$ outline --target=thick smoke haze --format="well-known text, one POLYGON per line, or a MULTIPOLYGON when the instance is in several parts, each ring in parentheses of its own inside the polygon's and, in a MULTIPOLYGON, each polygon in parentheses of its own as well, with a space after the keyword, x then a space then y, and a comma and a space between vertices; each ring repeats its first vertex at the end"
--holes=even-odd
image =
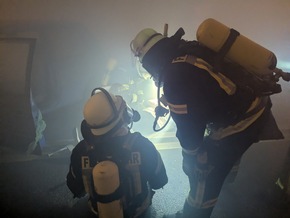
MULTIPOLYGON (((78 104, 79 106, 71 115, 78 113, 80 117, 74 122, 78 123, 82 115, 81 107, 93 88, 100 85, 100 81, 107 69, 107 61, 112 58, 117 60, 118 67, 124 69, 130 78, 135 71, 134 59, 131 54, 129 46, 130 42, 141 29, 149 27, 161 32, 165 23, 169 24, 169 35, 173 35, 179 27, 183 27, 185 31, 185 39, 191 40, 196 38, 195 34, 200 23, 207 18, 212 17, 230 27, 234 28, 244 35, 275 53, 278 59, 278 67, 290 72, 290 28, 289 24, 290 18, 290 0, 261 0, 257 1, 249 0, 240 1, 226 0, 148 0, 144 1, 136 0, 84 0, 80 1, 74 0, 55 0, 51 1, 43 0, 0 0, 0 29, 2 35, 32 34, 37 39, 37 43, 33 62, 31 82, 32 93, 35 100, 44 114, 68 106, 78 104)), ((282 129, 289 129, 290 113, 290 107, 288 102, 290 84, 282 81, 283 93, 273 97, 274 107, 274 112, 282 129)))

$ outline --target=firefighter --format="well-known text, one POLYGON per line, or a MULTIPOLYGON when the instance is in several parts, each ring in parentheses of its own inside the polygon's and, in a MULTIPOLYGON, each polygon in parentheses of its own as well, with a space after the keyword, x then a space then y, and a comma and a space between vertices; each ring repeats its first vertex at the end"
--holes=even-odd
POLYGON ((84 139, 78 143, 72 152, 71 157, 70 169, 67 175, 67 185, 75 197, 80 198, 89 195, 89 204, 93 213, 101 217, 141 217, 151 204, 153 195, 157 189, 162 188, 168 181, 166 170, 159 152, 156 149, 152 142, 137 132, 132 133, 130 129, 132 122, 137 122, 140 118, 139 113, 128 106, 121 96, 114 95, 102 88, 97 88, 93 90, 92 95, 86 103, 83 110, 84 119, 81 125, 81 131, 84 139))
POLYGON ((176 135, 182 148, 183 164, 183 171, 188 177, 190 185, 190 190, 183 206, 183 210, 168 217, 199 218, 210 217, 216 204, 223 184, 228 174, 244 153, 252 144, 260 140, 273 139, 283 139, 282 135, 271 112, 271 102, 268 96, 259 97, 241 88, 226 77, 218 73, 213 72, 212 66, 199 56, 186 53, 186 49, 181 50, 180 46, 183 42, 178 31, 173 36, 168 37, 150 28, 146 28, 140 31, 132 41, 130 45, 133 53, 151 75, 154 81, 162 88, 173 119, 176 125, 176 135))

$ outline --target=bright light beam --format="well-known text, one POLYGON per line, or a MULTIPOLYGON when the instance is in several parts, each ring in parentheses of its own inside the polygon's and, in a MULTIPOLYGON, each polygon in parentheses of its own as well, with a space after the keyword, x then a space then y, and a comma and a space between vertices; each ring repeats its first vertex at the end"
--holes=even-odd
POLYGON ((284 71, 290 71, 290 62, 288 61, 289 62, 285 61, 279 61, 278 68, 282 69, 284 71))

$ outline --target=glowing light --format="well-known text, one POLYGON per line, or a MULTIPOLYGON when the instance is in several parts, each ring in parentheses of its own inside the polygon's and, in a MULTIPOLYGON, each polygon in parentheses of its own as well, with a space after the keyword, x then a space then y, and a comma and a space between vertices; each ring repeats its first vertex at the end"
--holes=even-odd
POLYGON ((281 70, 286 71, 290 70, 290 62, 284 61, 279 61, 279 63, 277 67, 283 69, 281 70))

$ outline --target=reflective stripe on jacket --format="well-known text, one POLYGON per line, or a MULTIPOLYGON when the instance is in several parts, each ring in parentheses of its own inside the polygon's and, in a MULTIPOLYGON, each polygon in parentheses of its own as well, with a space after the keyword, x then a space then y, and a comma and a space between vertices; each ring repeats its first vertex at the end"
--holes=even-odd
MULTIPOLYGON (((234 123, 225 127, 220 128, 211 130, 211 137, 216 140, 218 140, 235 133, 243 131, 260 117, 264 110, 268 99, 268 97, 257 97, 252 103, 242 118, 240 118, 234 123)), ((210 75, 228 95, 233 95, 236 93, 237 87, 232 81, 221 73, 217 73, 213 72, 213 67, 204 60, 191 55, 187 55, 175 58, 172 62, 172 64, 179 63, 188 63, 194 66, 207 71, 210 75)), ((188 108, 186 104, 173 104, 168 101, 168 104, 170 111, 176 114, 188 114, 188 108)))

